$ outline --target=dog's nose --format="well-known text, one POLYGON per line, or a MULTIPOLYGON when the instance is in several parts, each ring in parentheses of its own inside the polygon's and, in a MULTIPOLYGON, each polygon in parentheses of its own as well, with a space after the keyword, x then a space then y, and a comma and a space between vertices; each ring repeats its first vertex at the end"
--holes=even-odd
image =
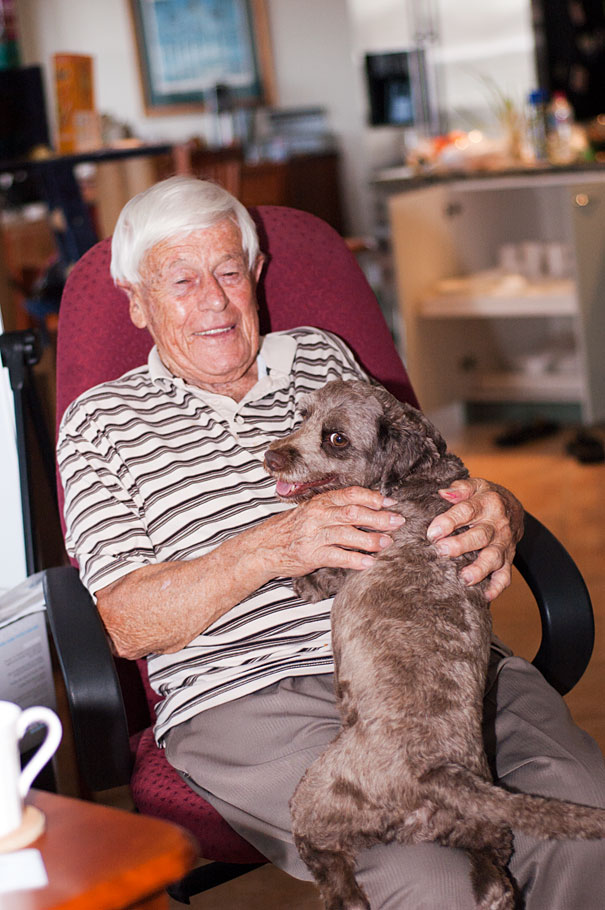
POLYGON ((266 451, 264 458, 265 464, 268 470, 272 472, 277 472, 281 470, 284 470, 287 465, 288 461, 287 455, 281 452, 270 449, 266 451))

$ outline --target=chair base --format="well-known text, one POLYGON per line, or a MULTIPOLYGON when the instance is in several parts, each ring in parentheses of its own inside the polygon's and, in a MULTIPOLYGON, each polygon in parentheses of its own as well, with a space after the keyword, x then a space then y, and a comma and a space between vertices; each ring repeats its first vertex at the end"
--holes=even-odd
POLYGON ((178 882, 166 889, 170 897, 180 903, 189 904, 192 896, 205 891, 250 872, 265 863, 230 863, 215 861, 195 868, 178 882))

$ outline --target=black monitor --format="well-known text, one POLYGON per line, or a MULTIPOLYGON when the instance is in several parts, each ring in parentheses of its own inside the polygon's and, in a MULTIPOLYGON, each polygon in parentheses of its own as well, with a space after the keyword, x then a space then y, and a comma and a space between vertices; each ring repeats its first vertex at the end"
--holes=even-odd
POLYGON ((26 157, 37 145, 49 145, 49 130, 43 86, 41 66, 27 66, 4 69, 0 69, 0 160, 15 159, 26 157))
POLYGON ((369 105, 369 119, 372 126, 390 125, 395 126, 411 126, 418 123, 420 116, 421 95, 420 88, 420 74, 422 62, 422 51, 396 51, 398 52, 372 53, 365 55, 365 66, 369 105))

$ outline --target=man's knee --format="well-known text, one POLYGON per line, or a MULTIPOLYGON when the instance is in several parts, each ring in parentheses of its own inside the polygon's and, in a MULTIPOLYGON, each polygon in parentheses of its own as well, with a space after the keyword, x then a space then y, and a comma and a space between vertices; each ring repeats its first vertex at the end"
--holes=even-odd
POLYGON ((599 753, 594 764, 588 763, 573 755, 543 755, 526 762, 508 773, 499 782, 507 787, 538 795, 569 801, 580 804, 605 808, 605 773, 599 753))
POLYGON ((425 844, 417 846, 405 846, 395 843, 387 845, 377 845, 359 854, 356 876, 366 891, 373 910, 400 910, 403 906, 421 910, 475 910, 476 904, 472 890, 469 859, 463 851, 434 844, 425 844))
POLYGON ((515 851, 509 867, 523 895, 526 910, 570 910, 575 907, 584 910, 602 910, 605 891, 605 841, 557 840, 539 841, 526 835, 515 834, 515 851))
POLYGON ((561 696, 548 685, 536 668, 514 656, 503 661, 496 682, 486 697, 484 730, 488 754, 496 779, 502 784, 528 792, 593 805, 605 806, 605 766, 600 750, 592 738, 575 724, 561 696))

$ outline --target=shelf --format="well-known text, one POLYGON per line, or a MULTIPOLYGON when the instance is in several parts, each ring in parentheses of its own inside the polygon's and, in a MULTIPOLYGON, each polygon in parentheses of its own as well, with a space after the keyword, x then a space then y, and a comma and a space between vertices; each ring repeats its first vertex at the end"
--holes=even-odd
MULTIPOLYGON (((578 311, 575 283, 570 280, 555 280, 529 283, 513 292, 508 291, 505 286, 501 289, 484 289, 479 282, 475 286, 470 280, 465 290, 438 293, 425 297, 420 303, 420 315, 424 318, 487 318, 569 316, 575 316, 578 311)), ((460 286, 464 285, 464 279, 459 279, 460 286)))
POLYGON ((580 375, 573 373, 565 373, 547 372, 536 374, 508 371, 487 373, 478 373, 469 380, 469 389, 465 399, 473 401, 555 401, 576 402, 582 399, 584 391, 580 375))
POLYGON ((494 179, 445 180, 412 184, 405 193, 396 187, 388 202, 399 307, 404 320, 403 356, 424 410, 438 418, 463 401, 518 405, 519 414, 536 403, 564 404, 570 418, 578 412, 586 426, 605 420, 605 373, 602 350, 605 333, 605 286, 603 216, 605 209, 605 171, 579 167, 563 172, 503 174, 494 179), (559 272, 550 245, 561 244, 566 249, 564 272, 559 272), (530 244, 542 246, 544 265, 551 273, 538 272, 530 244), (508 245, 520 248, 517 264, 504 248, 508 245))

